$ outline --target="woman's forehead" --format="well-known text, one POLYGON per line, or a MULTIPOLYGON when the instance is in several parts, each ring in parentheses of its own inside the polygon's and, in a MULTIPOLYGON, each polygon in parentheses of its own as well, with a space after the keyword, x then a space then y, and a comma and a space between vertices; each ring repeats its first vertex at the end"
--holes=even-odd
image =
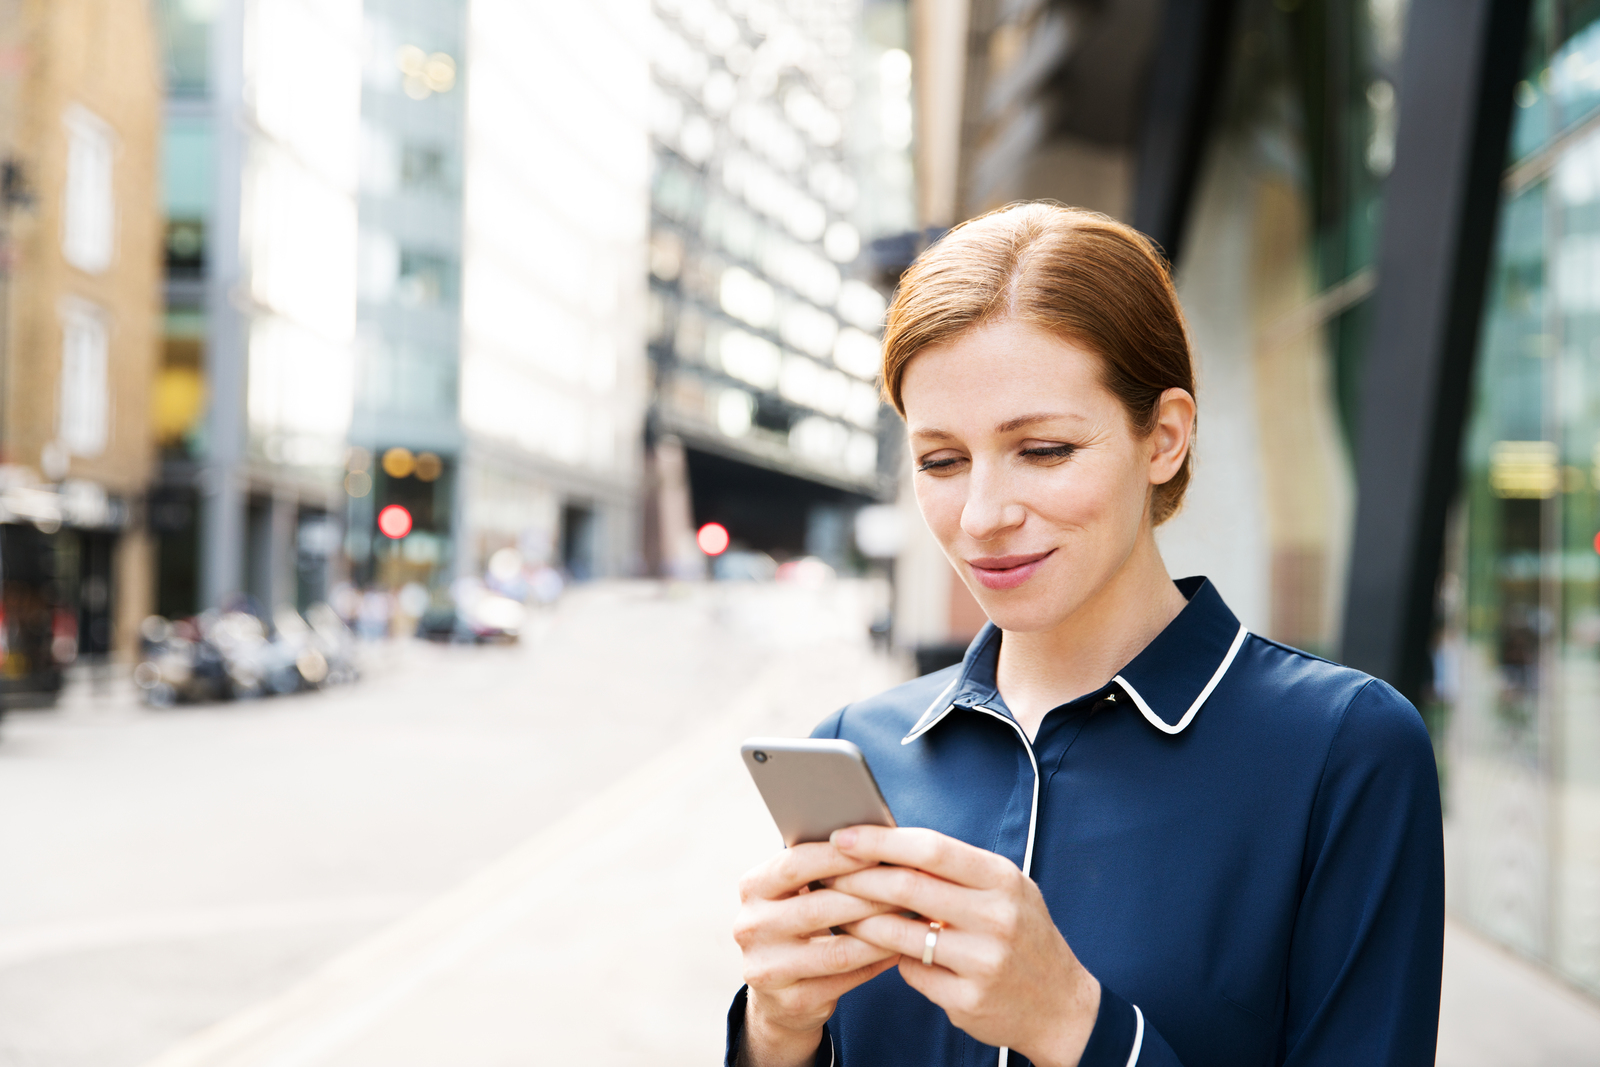
POLYGON ((922 350, 908 362, 901 387, 908 423, 914 426, 938 412, 937 422, 947 421, 955 412, 963 415, 962 422, 976 421, 998 425, 1047 416, 1086 419, 1101 415, 1101 409, 1118 404, 1103 382, 1100 358, 1057 336, 1019 324, 1007 323, 968 332, 953 341, 922 350))

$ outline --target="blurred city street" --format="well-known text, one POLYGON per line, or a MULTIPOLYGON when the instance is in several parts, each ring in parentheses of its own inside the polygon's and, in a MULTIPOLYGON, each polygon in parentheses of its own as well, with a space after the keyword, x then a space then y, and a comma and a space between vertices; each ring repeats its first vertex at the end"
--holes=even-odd
MULTIPOLYGON (((871 648, 866 631, 883 590, 868 582, 823 585, 617 583, 584 588, 541 617, 521 647, 384 646, 368 683, 285 700, 149 711, 122 690, 72 692, 59 713, 13 718, 0 741, 0 852, 28 876, 0 894, 0 1063, 7 1067, 382 1067, 549 1062, 704 1064, 718 1060, 726 1004, 740 978, 729 928, 737 876, 778 844, 768 818, 735 755, 739 739, 755 733, 802 733, 839 704, 894 683, 905 668, 871 648)), ((1440 1067, 1573 1067, 1600 1062, 1600 1009, 1453 924, 1448 951, 1440 1067)))
POLYGON ((29 872, 0 895, 0 1063, 10 1067, 104 1067, 183 1064, 708 1063, 717 1059, 727 1001, 738 985, 738 954, 728 933, 738 876, 779 843, 737 757, 737 742, 754 733, 802 733, 840 704, 895 682, 898 668, 867 645, 874 587, 841 582, 819 590, 780 585, 674 588, 645 584, 593 587, 563 603, 520 648, 406 646, 366 683, 305 698, 152 712, 120 699, 74 699, 58 714, 9 720, 0 747, 0 846, 9 870, 29 872))
POLYGON ((1600 1067, 1600 3, 1526 0, 0 0, 0 1013, 0 1067, 406 1067, 717 1062, 741 961, 729 934, 737 877, 779 843, 736 749, 752 733, 802 734, 843 703, 957 661, 989 617, 922 518, 899 378, 923 346, 907 272, 967 221, 1016 203, 1047 200, 1127 224, 1160 260, 1188 338, 1152 396, 1187 382, 1203 424, 1179 510, 1156 533, 1170 576, 1204 575, 1250 633, 1368 672, 1412 702, 1433 738, 1447 822, 1447 948, 1437 1063, 1443 1067, 1600 1067))

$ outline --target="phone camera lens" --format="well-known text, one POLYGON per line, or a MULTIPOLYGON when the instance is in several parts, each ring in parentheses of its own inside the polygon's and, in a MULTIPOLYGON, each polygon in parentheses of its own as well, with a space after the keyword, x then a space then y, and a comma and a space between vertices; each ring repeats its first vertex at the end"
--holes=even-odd
POLYGON ((765 763, 768 759, 768 754, 763 751, 755 751, 752 754, 754 760, 759 763, 765 763))

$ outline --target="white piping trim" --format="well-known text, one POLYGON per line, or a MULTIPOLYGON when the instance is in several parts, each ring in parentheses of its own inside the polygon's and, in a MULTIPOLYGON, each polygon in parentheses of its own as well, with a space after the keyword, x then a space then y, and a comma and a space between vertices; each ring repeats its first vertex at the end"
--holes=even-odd
MULTIPOLYGON (((1040 792, 1040 774, 1036 756, 1033 747, 1024 730, 1014 719, 985 706, 977 705, 973 710, 985 713, 1006 723, 1015 729, 1029 756, 1034 775, 1033 790, 1028 833, 1023 864, 1021 870, 1025 878, 1030 875, 1035 838, 1040 792)), ((1009 1056, 1009 1048, 1001 1047, 997 1067, 1007 1067, 1009 1056)))
POLYGON ((927 708, 911 731, 902 738, 901 745, 909 743, 931 728, 954 708, 954 704, 947 705, 936 716, 934 712, 961 680, 959 674, 934 700, 927 708))
POLYGON ((1204 688, 1177 724, 1170 726, 1156 714, 1138 691, 1119 674, 1112 679, 1127 692, 1148 722, 1168 735, 1176 735, 1186 728, 1219 683, 1235 658, 1248 634, 1247 628, 1242 623, 1225 657, 1204 688))
POLYGON ((831 1036, 831 1032, 825 1029, 825 1033, 828 1038, 830 1047, 830 1063, 829 1067, 836 1067, 837 1061, 835 1046, 831 1036))
POLYGON ((1136 1067, 1141 1051, 1145 1025, 1142 1012, 1137 1005, 1132 1005, 1136 1014, 1136 1030, 1131 1052, 1125 1067, 1136 1067))
POLYGON ((1025 877, 1030 875, 1037 819, 1040 790, 1040 775, 1036 756, 1033 747, 1021 725, 1011 718, 985 706, 979 705, 972 709, 988 714, 1013 727, 1017 732, 1029 756, 1034 774, 1033 792, 1028 833, 1024 859, 1021 870, 1025 877))

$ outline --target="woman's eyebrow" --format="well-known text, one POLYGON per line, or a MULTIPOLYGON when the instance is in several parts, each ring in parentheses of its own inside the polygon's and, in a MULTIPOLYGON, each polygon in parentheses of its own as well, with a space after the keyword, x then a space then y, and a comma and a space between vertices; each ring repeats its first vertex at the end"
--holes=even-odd
POLYGON ((1058 420, 1085 421, 1083 416, 1071 413, 1057 412, 1043 412, 1021 416, 999 424, 996 428, 997 433, 1009 433, 1038 423, 1058 420))
MULTIPOLYGON (((1083 422, 1087 421, 1084 416, 1065 412, 1042 412, 1022 416, 1003 422, 996 427, 996 433, 1008 433, 1040 423, 1058 420, 1083 422)), ((958 435, 949 431, 935 428, 917 428, 910 431, 909 436, 914 439, 945 440, 956 440, 958 435)))

